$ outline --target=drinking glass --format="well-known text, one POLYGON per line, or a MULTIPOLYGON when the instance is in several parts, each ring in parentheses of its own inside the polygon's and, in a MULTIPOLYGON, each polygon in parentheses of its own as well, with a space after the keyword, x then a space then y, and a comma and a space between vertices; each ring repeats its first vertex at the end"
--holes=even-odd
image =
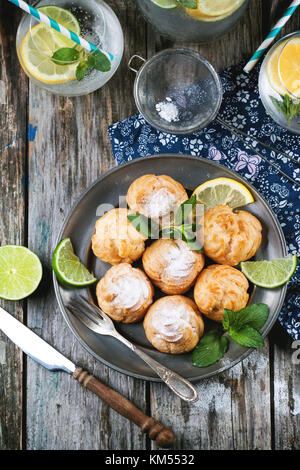
POLYGON ((299 51, 300 49, 300 33, 296 32, 288 35, 279 40, 270 50, 263 61, 260 71, 259 78, 259 89, 260 97, 267 113, 271 116, 273 120, 283 127, 297 134, 300 134, 300 71, 296 61, 295 65, 291 59, 288 63, 289 71, 293 73, 298 77, 299 93, 298 95, 292 92, 282 76, 283 56, 292 41, 299 43, 299 51), (291 103, 299 107, 299 113, 289 119, 284 110, 284 102, 291 103), (270 59, 276 64, 276 75, 274 84, 274 78, 270 71, 270 59))
POLYGON ((63 8, 70 11, 76 18, 80 26, 81 36, 103 50, 112 54, 114 58, 111 62, 111 68, 107 73, 88 68, 86 76, 82 80, 78 81, 75 76, 75 72, 79 63, 87 58, 91 52, 84 51, 77 45, 72 46, 80 49, 80 59, 72 61, 65 61, 61 64, 57 63, 55 76, 50 74, 53 68, 52 51, 34 37, 34 29, 40 22, 30 15, 24 15, 18 28, 16 44, 18 56, 21 66, 32 82, 54 94, 68 96, 78 96, 90 93, 102 87, 113 75, 116 71, 122 58, 124 46, 123 33, 118 18, 110 7, 103 0, 41 0, 34 4, 35 8, 52 5, 63 8), (43 66, 48 74, 41 80, 41 75, 34 73, 33 69, 29 67, 24 51, 26 42, 30 44, 30 53, 43 59, 43 66))
POLYGON ((189 43, 205 43, 213 40, 227 31, 235 24, 245 11, 249 0, 232 0, 230 8, 226 13, 215 16, 207 16, 202 14, 196 9, 188 9, 184 7, 179 3, 173 2, 173 8, 164 8, 162 4, 166 3, 158 0, 136 0, 146 20, 152 24, 157 29, 160 34, 167 36, 174 40, 189 43))

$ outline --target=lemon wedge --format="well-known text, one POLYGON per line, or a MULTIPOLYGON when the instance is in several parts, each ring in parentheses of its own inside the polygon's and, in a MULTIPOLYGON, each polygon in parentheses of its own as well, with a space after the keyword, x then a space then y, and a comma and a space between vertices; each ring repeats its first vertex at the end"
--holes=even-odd
POLYGON ((227 205, 233 209, 254 202, 254 198, 248 189, 244 185, 233 179, 221 177, 206 182, 197 187, 192 194, 197 196, 197 201, 205 205, 205 208, 208 209, 217 205, 227 205))

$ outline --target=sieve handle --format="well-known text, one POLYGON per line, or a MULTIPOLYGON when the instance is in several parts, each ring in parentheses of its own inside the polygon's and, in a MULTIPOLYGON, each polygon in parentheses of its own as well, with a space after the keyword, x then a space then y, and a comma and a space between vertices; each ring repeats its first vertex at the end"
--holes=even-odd
POLYGON ((142 57, 138 55, 134 54, 136 55, 133 55, 130 59, 128 63, 128 68, 133 71, 133 72, 138 73, 138 70, 134 69, 131 65, 132 61, 137 58, 138 59, 139 59, 144 63, 147 61, 142 57))

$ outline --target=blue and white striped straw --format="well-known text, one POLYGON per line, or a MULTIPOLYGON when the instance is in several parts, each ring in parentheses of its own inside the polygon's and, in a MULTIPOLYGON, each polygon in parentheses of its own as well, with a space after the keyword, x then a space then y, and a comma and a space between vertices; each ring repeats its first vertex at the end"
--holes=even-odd
POLYGON ((299 5, 300 4, 300 0, 294 0, 281 18, 276 24, 267 37, 259 47, 246 65, 243 70, 248 73, 250 72, 262 56, 278 34, 282 28, 287 22, 293 14, 299 5))
POLYGON ((76 43, 82 46, 86 51, 91 52, 96 51, 94 50, 99 50, 107 56, 111 60, 113 60, 113 55, 108 52, 102 50, 97 47, 83 38, 79 36, 70 30, 66 28, 54 20, 33 7, 28 4, 22 0, 8 0, 9 2, 14 4, 20 8, 27 13, 36 18, 41 22, 51 27, 66 37, 72 40, 76 43))

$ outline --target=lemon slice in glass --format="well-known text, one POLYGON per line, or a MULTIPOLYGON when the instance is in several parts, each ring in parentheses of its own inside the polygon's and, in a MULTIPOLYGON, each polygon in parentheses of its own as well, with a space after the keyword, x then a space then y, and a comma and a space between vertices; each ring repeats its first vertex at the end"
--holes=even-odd
POLYGON ((204 15, 211 16, 216 16, 229 14, 236 10, 243 2, 245 0, 198 0, 198 4, 197 8, 199 12, 204 15))
POLYGON ((37 289, 42 277, 42 265, 36 254, 35 254, 26 247, 13 245, 5 245, 0 247, 0 297, 7 300, 20 300, 30 295, 37 289))
MULTIPOLYGON (((55 51, 61 48, 68 47, 74 47, 75 43, 45 24, 37 24, 32 29, 27 31, 22 41, 20 51, 20 60, 26 71, 31 75, 41 82, 51 84, 59 84, 76 79, 76 74, 77 62, 66 65, 57 65, 51 59, 55 51)), ((38 9, 75 33, 80 35, 80 27, 77 20, 71 12, 62 8, 53 6, 46 6, 38 9)))
POLYGON ((197 0, 197 9, 185 8, 186 12, 195 19, 202 21, 218 21, 225 18, 231 14, 240 7, 245 0, 197 0))
POLYGON ((300 81, 299 77, 300 63, 300 38, 295 38, 281 42, 276 48, 275 48, 267 62, 266 70, 268 79, 271 86, 275 91, 281 95, 286 95, 288 91, 297 97, 300 97, 300 81))
POLYGON ((197 187, 193 193, 197 195, 197 202, 204 204, 206 209, 222 204, 227 205, 233 209, 254 202, 254 198, 248 189, 242 184, 230 178, 221 178, 210 180, 197 187))
POLYGON ((244 275, 254 284, 261 287, 270 288, 276 288, 286 283, 292 276, 296 270, 297 262, 297 255, 275 259, 268 261, 250 261, 241 263, 241 269, 244 275))

